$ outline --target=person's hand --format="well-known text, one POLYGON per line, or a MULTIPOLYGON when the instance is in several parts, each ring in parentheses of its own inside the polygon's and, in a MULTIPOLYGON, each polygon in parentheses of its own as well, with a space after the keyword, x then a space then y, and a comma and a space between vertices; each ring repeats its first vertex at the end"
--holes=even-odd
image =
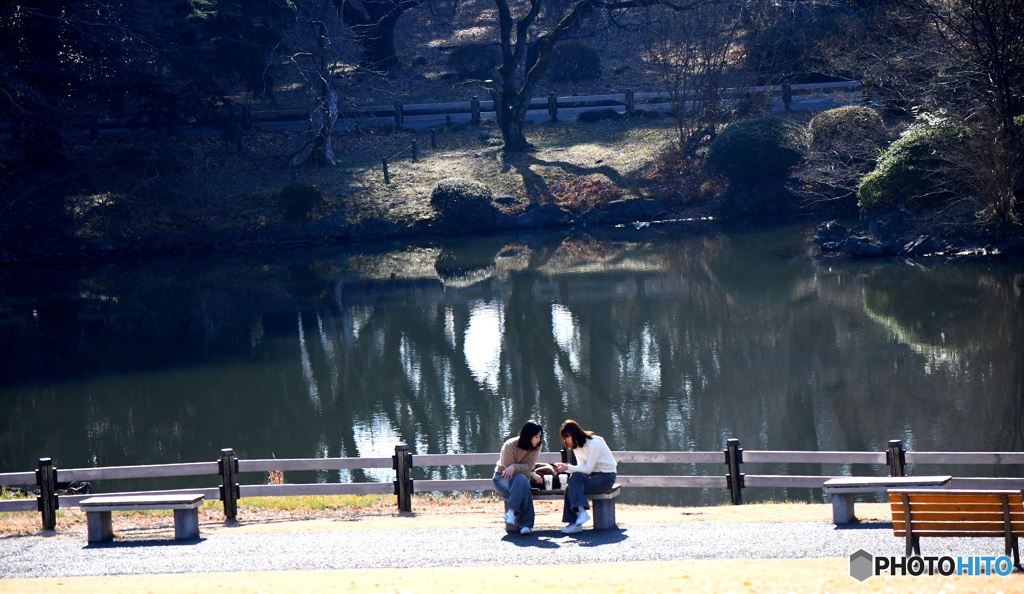
POLYGON ((506 479, 511 479, 515 472, 513 467, 511 466, 510 466, 505 468, 502 472, 502 477, 506 479))
POLYGON ((554 466, 556 470, 558 473, 562 473, 566 472, 568 467, 566 464, 562 463, 555 463, 554 466))
POLYGON ((530 476, 532 482, 537 483, 543 484, 543 479, 539 474, 535 473, 531 473, 530 476))

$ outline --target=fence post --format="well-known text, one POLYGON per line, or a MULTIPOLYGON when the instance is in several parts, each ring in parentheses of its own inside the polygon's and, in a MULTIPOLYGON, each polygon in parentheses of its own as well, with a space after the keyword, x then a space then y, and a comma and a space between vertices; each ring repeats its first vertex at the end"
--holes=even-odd
POLYGON ((402 102, 394 102, 394 114, 396 130, 402 130, 404 127, 404 108, 402 102))
POLYGON ((412 160, 413 162, 417 162, 418 158, 418 142, 414 139, 411 146, 412 160))
POLYGON ((481 121, 480 108, 480 102, 478 96, 471 96, 471 122, 472 126, 479 126, 481 121))
POLYGON ((634 95, 634 90, 630 88, 625 90, 625 108, 627 113, 633 112, 635 104, 634 95))
POLYGON ((727 449, 724 451, 728 472, 726 476, 727 482, 727 487, 730 492, 731 501, 733 505, 738 505, 742 504, 742 492, 741 490, 744 486, 744 476, 740 471, 740 465, 743 461, 742 456, 743 449, 739 447, 739 439, 732 438, 727 440, 727 449))
POLYGON ((36 472, 36 480, 39 491, 37 498, 38 509, 41 513, 42 524, 44 530, 55 530, 56 524, 56 511, 59 507, 58 497, 56 493, 56 481, 57 470, 51 458, 40 458, 36 472))
POLYGON ((437 148, 436 139, 436 131, 432 128, 430 132, 431 144, 431 149, 435 149, 437 148))
POLYGON ((237 517, 237 504, 241 489, 236 481, 238 469, 238 460, 233 449, 226 448, 220 450, 221 456, 218 462, 218 467, 221 480, 220 488, 220 498, 223 503, 225 518, 230 521, 235 521, 237 517))
POLYGON ((396 472, 396 479, 394 483, 394 488, 399 511, 404 512, 411 512, 411 496, 413 489, 413 481, 411 478, 412 456, 407 445, 399 443, 395 447, 395 454, 393 458, 393 467, 396 472))
POLYGON ((890 472, 890 476, 897 477, 905 476, 905 451, 903 448, 901 440, 889 440, 886 455, 886 461, 889 467, 890 472))
POLYGON ((549 92, 548 97, 548 109, 551 122, 557 122, 558 120, 557 113, 558 109, 557 104, 557 98, 554 92, 549 92))
POLYGON ((388 160, 386 157, 382 159, 382 165, 384 180, 385 184, 390 184, 390 179, 388 167, 388 160))
POLYGON ((790 83, 783 83, 781 86, 781 93, 784 109, 787 112, 791 111, 792 93, 792 89, 790 83))

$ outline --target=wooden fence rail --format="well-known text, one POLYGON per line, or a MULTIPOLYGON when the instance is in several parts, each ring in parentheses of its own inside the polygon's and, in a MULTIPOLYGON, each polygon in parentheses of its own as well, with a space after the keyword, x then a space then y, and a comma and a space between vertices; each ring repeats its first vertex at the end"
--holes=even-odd
MULTIPOLYGON (((481 478, 413 480, 413 468, 494 466, 498 453, 438 454, 412 454, 405 444, 397 444, 393 457, 272 459, 238 459, 230 448, 222 450, 220 460, 211 462, 88 468, 57 469, 50 458, 41 458, 36 472, 0 473, 0 488, 33 485, 37 494, 35 498, 0 500, 0 512, 40 511, 44 529, 55 529, 56 509, 74 507, 89 494, 58 495, 60 485, 73 482, 201 476, 219 477, 220 486, 214 487, 138 492, 132 494, 166 494, 201 493, 209 500, 223 501, 226 519, 236 519, 238 498, 270 496, 333 495, 395 495, 399 510, 410 511, 412 493, 436 492, 489 491, 493 489, 489 469, 471 472, 481 478), (287 472, 365 470, 390 469, 394 479, 386 482, 282 484, 239 484, 238 474, 287 472)), ((725 450, 676 452, 644 451, 620 451, 614 453, 619 465, 668 464, 693 466, 692 474, 640 475, 623 474, 620 466, 619 483, 629 488, 690 488, 727 490, 733 504, 741 504, 743 488, 822 488, 824 481, 846 475, 745 474, 742 470, 744 464, 792 464, 873 465, 886 467, 890 476, 906 476, 906 465, 1024 465, 1024 452, 907 452, 898 440, 890 441, 885 452, 826 451, 780 451, 742 450, 737 439, 729 439, 725 450), (698 474, 697 464, 713 472, 724 470, 723 474, 698 474)), ((1024 478, 954 477, 949 488, 1024 490, 1024 478)), ((541 462, 559 462, 564 454, 549 452, 541 454, 541 462)))
MULTIPOLYGON (((494 102, 474 96, 467 101, 409 104, 398 102, 388 105, 353 106, 341 109, 335 127, 336 132, 382 127, 404 129, 424 129, 456 124, 479 125, 482 121, 495 121, 494 102)), ((573 121, 586 112, 611 109, 621 114, 640 110, 658 113, 668 113, 680 105, 685 109, 694 102, 693 93, 681 95, 663 91, 637 91, 626 89, 620 93, 557 97, 553 94, 531 99, 526 118, 528 122, 559 121, 573 121)), ((723 89, 719 99, 733 106, 744 101, 762 101, 775 111, 821 110, 850 104, 863 104, 866 98, 862 83, 854 81, 742 87, 723 89)), ((271 110, 244 110, 235 122, 244 129, 272 131, 303 131, 312 117, 308 109, 271 110)), ((97 120, 95 127, 87 131, 91 135, 119 135, 170 124, 142 118, 102 118, 97 120)), ((203 125, 177 124, 172 127, 175 134, 204 134, 203 125)), ((218 128, 209 128, 205 133, 220 133, 218 128)))

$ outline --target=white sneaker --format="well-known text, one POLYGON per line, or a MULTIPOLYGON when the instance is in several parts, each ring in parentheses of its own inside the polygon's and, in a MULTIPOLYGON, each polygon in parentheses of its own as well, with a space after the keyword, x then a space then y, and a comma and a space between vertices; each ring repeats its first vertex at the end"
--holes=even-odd
POLYGON ((507 510, 504 515, 504 520, 506 524, 513 525, 517 525, 517 520, 515 514, 513 510, 507 510))
POLYGON ((583 531, 583 527, 578 524, 570 524, 561 530, 561 533, 566 534, 572 534, 579 533, 583 531))
POLYGON ((530 527, 524 526, 520 529, 520 534, 523 535, 527 535, 531 534, 532 531, 530 527))
POLYGON ((577 516, 575 523, 577 525, 581 525, 590 520, 591 516, 586 510, 582 510, 577 516))

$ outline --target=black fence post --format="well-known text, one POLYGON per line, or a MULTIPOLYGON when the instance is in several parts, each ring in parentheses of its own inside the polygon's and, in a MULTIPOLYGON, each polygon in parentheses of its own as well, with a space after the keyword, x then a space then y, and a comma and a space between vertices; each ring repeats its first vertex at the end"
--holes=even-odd
POLYGON ((235 521, 237 517, 237 505, 240 494, 240 487, 236 481, 238 470, 238 460, 233 449, 227 448, 221 450, 221 456, 218 465, 221 482, 219 486, 221 499, 223 503, 225 518, 230 521, 235 521))
POLYGON ((471 122, 472 126, 479 126, 481 121, 480 108, 480 102, 478 96, 471 96, 471 122))
POLYGON ((437 147, 436 136, 436 131, 432 128, 430 132, 431 145, 431 149, 436 149, 437 147))
POLYGON ((781 86, 781 93, 784 109, 787 112, 791 111, 792 97, 792 86, 788 83, 783 83, 781 86))
POLYGON ((743 449, 739 447, 739 440, 734 438, 727 440, 727 448, 724 452, 728 473, 726 476, 727 482, 727 487, 730 492, 731 502, 734 506, 742 504, 742 492, 741 490, 744 486, 744 476, 740 471, 740 465, 743 461, 742 456, 743 449))
POLYGON ((634 90, 630 88, 625 90, 625 108, 627 113, 633 112, 635 105, 634 90))
POLYGON ((901 440, 889 440, 886 455, 886 461, 890 472, 890 476, 897 477, 906 476, 905 471, 905 451, 903 448, 901 440))
POLYGON ((413 481, 411 477, 412 457, 407 444, 396 444, 395 449, 395 454, 393 458, 393 467, 396 472, 396 478, 394 486, 399 511, 404 512, 411 512, 411 497, 413 489, 413 481))
POLYGON ((402 130, 404 127, 404 105, 400 102, 394 102, 394 114, 396 130, 402 130))
POLYGON ((388 166, 388 159, 383 157, 382 161, 382 165, 384 180, 385 184, 390 184, 390 178, 388 166))
POLYGON ((557 110, 558 112, 557 98, 554 92, 549 92, 547 100, 548 100, 548 108, 550 120, 552 122, 558 122, 557 110))
POLYGON ((417 163, 418 159, 418 142, 414 139, 412 142, 411 149, 412 161, 417 163))
POLYGON ((56 512, 59 507, 59 502, 56 494, 57 470, 51 458, 40 458, 36 472, 36 480, 39 491, 37 498, 38 509, 41 513, 42 525, 44 530, 55 530, 56 524, 56 512))

